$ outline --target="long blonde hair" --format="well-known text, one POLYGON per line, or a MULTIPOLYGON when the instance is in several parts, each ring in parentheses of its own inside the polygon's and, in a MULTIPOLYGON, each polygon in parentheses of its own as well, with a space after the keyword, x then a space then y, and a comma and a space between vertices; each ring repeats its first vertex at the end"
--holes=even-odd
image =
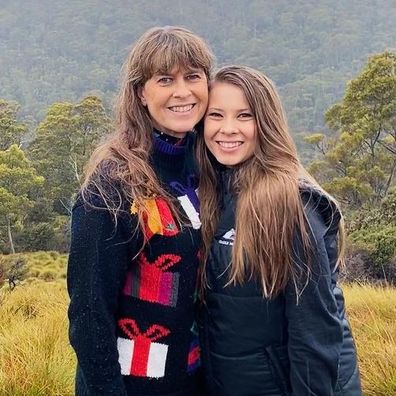
MULTIPOLYGON (((232 251, 232 258, 229 283, 240 283, 252 277, 258 279, 265 297, 274 297, 285 288, 287 283, 292 279, 298 295, 308 280, 311 249, 309 230, 299 189, 299 180, 301 176, 308 178, 310 183, 324 193, 303 168, 298 158, 296 149, 288 130, 287 122, 280 100, 273 83, 265 75, 251 68, 242 66, 226 66, 217 71, 212 81, 232 84, 240 88, 244 94, 254 117, 256 125, 257 143, 253 156, 243 163, 238 165, 233 174, 233 188, 237 195, 236 210, 236 235, 232 251), (293 256, 293 242, 297 230, 302 246, 297 266, 293 256), (305 274, 303 283, 300 279, 305 274)), ((219 206, 217 191, 218 181, 213 159, 205 146, 202 136, 200 135, 197 148, 198 161, 201 168, 200 187, 202 228, 205 251, 207 255, 218 222, 219 206)), ((206 270, 202 272, 204 285, 206 270)))
POLYGON ((156 73, 169 73, 174 67, 189 68, 198 68, 203 70, 209 80, 214 57, 210 49, 203 39, 186 29, 181 27, 166 26, 150 29, 140 37, 132 48, 122 68, 122 80, 115 108, 116 115, 115 124, 115 132, 102 144, 94 152, 86 168, 85 179, 82 188, 82 196, 86 202, 91 203, 92 194, 101 196, 106 208, 112 212, 116 221, 118 212, 121 208, 122 197, 135 204, 137 211, 140 226, 143 227, 144 201, 155 196, 165 197, 168 201, 171 208, 177 215, 171 198, 161 185, 149 162, 152 146, 153 124, 147 109, 141 102, 139 94, 145 83, 156 73))

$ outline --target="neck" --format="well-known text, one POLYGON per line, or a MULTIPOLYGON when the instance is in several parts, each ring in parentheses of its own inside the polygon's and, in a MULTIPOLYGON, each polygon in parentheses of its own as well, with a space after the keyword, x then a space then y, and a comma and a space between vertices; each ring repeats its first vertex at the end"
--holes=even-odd
POLYGON ((185 135, 186 137, 187 132, 184 134, 178 134, 177 136, 166 133, 158 130, 159 129, 154 129, 154 135, 156 138, 168 143, 175 145, 182 145, 184 141, 185 135))

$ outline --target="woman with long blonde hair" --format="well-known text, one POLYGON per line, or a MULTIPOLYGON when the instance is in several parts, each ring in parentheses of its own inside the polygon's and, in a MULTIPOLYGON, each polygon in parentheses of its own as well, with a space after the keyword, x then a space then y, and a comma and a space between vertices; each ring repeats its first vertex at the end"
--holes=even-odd
POLYGON ((200 360, 197 331, 194 321, 195 300, 201 238, 197 194, 197 173, 192 151, 194 139, 192 130, 205 114, 208 97, 208 83, 213 60, 211 51, 202 39, 186 29, 177 27, 152 28, 140 37, 131 50, 123 68, 123 77, 116 108, 115 132, 94 152, 87 167, 86 178, 72 213, 72 236, 68 269, 70 341, 77 355, 76 395, 190 396, 199 394, 199 370, 200 360))
POLYGON ((336 201, 318 186, 303 168, 298 159, 295 147, 289 133, 281 102, 272 82, 260 72, 247 67, 227 66, 217 72, 210 84, 209 103, 204 122, 204 132, 198 143, 198 158, 201 169, 199 191, 201 199, 201 214, 205 263, 202 273, 202 353, 208 394, 217 396, 312 395, 320 396, 343 395, 354 396, 361 395, 360 383, 354 343, 345 314, 342 292, 337 285, 337 274, 342 255, 343 236, 342 218, 336 201))

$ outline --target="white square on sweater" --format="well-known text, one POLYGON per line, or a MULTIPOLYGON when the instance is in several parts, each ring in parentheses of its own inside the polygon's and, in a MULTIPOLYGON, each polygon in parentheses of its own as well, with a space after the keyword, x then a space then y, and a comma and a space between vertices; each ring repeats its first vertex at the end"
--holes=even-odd
POLYGON ((117 340, 117 344, 119 356, 119 360, 122 375, 127 375, 144 376, 154 378, 159 378, 164 377, 165 373, 166 357, 167 357, 168 345, 160 344, 161 343, 151 342, 149 346, 149 351, 146 372, 144 373, 139 370, 138 372, 134 371, 132 365, 135 346, 135 340, 127 339, 119 337, 117 340))

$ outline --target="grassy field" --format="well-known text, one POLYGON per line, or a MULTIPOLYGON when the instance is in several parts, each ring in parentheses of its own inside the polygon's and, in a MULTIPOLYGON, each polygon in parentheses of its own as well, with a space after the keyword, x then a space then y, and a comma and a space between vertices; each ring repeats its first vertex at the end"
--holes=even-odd
MULTIPOLYGON (((66 313, 68 301, 64 277, 66 261, 64 256, 60 256, 55 253, 38 253, 29 256, 28 262, 30 278, 24 283, 19 285, 10 293, 5 286, 0 292, 0 396, 60 396, 73 395, 75 358, 67 340, 67 318, 66 313)), ((354 285, 344 285, 344 292, 346 297, 349 315, 358 349, 361 373, 364 386, 364 395, 392 396, 396 394, 396 289, 354 285)))
POLYGON ((343 287, 347 305, 348 313, 357 347, 361 374, 365 396, 379 395, 384 396, 396 395, 396 289, 354 285, 350 285, 343 287))

